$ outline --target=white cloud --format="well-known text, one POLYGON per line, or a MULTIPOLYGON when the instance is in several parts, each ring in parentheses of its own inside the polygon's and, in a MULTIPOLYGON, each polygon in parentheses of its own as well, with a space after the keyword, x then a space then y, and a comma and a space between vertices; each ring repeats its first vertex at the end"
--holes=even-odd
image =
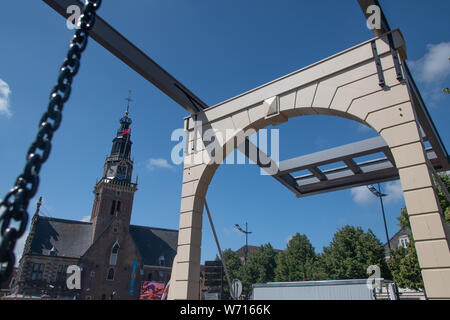
POLYGON ((423 57, 418 60, 410 62, 411 69, 416 79, 423 84, 422 93, 425 101, 431 106, 437 106, 441 100, 448 96, 442 92, 443 89, 448 87, 448 83, 450 80, 450 42, 443 42, 434 45, 432 44, 427 45, 427 51, 423 57))
POLYGON ((289 235, 286 239, 286 243, 289 244, 289 243, 292 239, 294 236, 295 235, 289 235))
MULTIPOLYGON (((387 196, 382 198, 385 203, 393 203, 398 201, 403 200, 403 193, 401 184, 399 180, 395 181, 386 183, 382 189, 382 193, 386 194, 387 196)), ((364 205, 372 204, 380 200, 373 194, 371 192, 365 185, 360 187, 352 188, 351 193, 353 199, 357 204, 364 205)), ((374 186, 378 189, 377 185, 374 186)))
POLYGON ((4 80, 0 79, 0 115, 6 115, 6 117, 10 117, 12 114, 10 110, 9 95, 10 97, 11 91, 9 86, 4 80))
POLYGON ((90 222, 90 220, 91 216, 85 216, 79 221, 86 222, 90 222))
POLYGON ((436 83, 441 81, 450 75, 450 42, 443 42, 438 44, 428 44, 426 53, 423 57, 418 60, 411 63, 411 67, 417 72, 418 80, 428 84, 436 83))
POLYGON ((395 181, 387 183, 384 188, 383 193, 387 194, 387 197, 385 197, 386 201, 386 203, 390 203, 395 202, 401 200, 403 200, 403 192, 400 180, 395 181))
POLYGON ((357 204, 364 205, 376 202, 376 198, 365 185, 360 187, 356 187, 351 189, 351 194, 353 198, 353 199, 357 204))
POLYGON ((224 227, 223 230, 224 235, 229 236, 236 236, 236 234, 241 234, 236 228, 232 227, 224 227))
POLYGON ((148 170, 154 170, 158 168, 171 169, 175 168, 174 167, 173 165, 169 164, 167 160, 160 158, 150 158, 148 161, 146 166, 148 170))

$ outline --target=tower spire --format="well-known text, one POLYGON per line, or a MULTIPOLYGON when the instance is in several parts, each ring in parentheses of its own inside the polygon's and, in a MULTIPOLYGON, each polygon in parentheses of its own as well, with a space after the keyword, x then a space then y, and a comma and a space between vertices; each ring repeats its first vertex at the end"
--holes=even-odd
POLYGON ((129 90, 129 94, 126 100, 128 102, 125 114, 120 120, 120 126, 117 131, 116 136, 113 140, 113 143, 111 151, 106 160, 103 178, 114 179, 119 180, 124 183, 131 183, 131 177, 133 166, 133 162, 131 159, 131 150, 132 146, 131 135, 131 128, 132 120, 129 116, 129 111, 131 99, 131 90, 129 90))
POLYGON ((132 182, 133 164, 131 157, 132 142, 131 139, 131 128, 132 120, 129 116, 129 111, 131 99, 131 91, 129 89, 125 114, 120 119, 120 125, 112 142, 111 152, 107 157, 105 161, 102 178, 96 182, 94 189, 95 196, 90 220, 93 226, 92 237, 94 242, 108 227, 111 223, 111 219, 118 219, 119 223, 128 228, 131 217, 131 212, 134 195, 137 189, 137 184, 132 182))
POLYGON ((40 211, 40 208, 42 204, 42 197, 41 195, 36 205, 35 217, 36 216, 38 216, 40 211))
POLYGON ((134 100, 131 99, 131 95, 132 91, 130 89, 128 92, 128 96, 125 100, 129 101, 128 102, 127 105, 127 109, 125 113, 126 115, 127 117, 129 113, 129 110, 130 102, 134 100))

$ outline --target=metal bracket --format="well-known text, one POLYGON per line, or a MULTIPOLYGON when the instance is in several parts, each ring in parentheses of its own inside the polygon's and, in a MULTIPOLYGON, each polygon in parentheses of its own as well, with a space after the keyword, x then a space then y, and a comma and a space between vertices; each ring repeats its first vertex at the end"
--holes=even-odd
POLYGON ((375 62, 377 70, 379 81, 379 83, 380 87, 385 88, 386 85, 382 67, 380 57, 379 57, 377 49, 375 40, 374 39, 371 43, 373 55, 375 62))
POLYGON ((400 65, 399 58, 397 51, 395 48, 392 33, 390 33, 387 35, 388 39, 391 53, 392 54, 395 68, 397 76, 397 80, 400 81, 404 80, 404 79, 400 65))

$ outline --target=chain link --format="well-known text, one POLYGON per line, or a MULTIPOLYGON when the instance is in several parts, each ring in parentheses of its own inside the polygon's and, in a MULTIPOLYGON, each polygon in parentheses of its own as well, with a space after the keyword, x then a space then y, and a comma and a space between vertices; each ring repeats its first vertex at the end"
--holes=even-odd
POLYGON ((0 244, 0 263, 2 267, 0 271, 0 283, 8 279, 12 272, 15 262, 14 249, 17 241, 25 232, 29 216, 27 211, 30 199, 34 197, 39 185, 39 175, 42 164, 46 162, 51 152, 51 141, 54 133, 59 127, 61 123, 64 104, 70 97, 72 80, 79 70, 81 55, 86 47, 90 31, 95 23, 96 13, 101 4, 101 0, 86 0, 79 20, 77 29, 70 43, 67 55, 60 68, 57 83, 51 91, 47 110, 40 119, 38 132, 35 140, 28 150, 26 157, 26 164, 22 173, 17 178, 14 186, 0 203, 0 233, 2 237, 0 244), (18 222, 18 227, 11 226, 11 220, 18 222))

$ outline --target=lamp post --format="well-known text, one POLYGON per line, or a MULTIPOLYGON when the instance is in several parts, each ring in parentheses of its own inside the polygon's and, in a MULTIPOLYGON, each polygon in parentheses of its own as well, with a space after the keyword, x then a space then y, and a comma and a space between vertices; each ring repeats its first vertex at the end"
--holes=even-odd
POLYGON ((247 260, 248 246, 248 234, 249 234, 253 233, 248 231, 248 225, 246 221, 245 226, 245 230, 244 230, 237 224, 235 224, 235 228, 246 235, 246 243, 244 253, 244 262, 245 264, 247 260))
POLYGON ((382 209, 382 213, 384 224, 385 231, 386 235, 389 252, 391 255, 391 251, 390 240, 388 234, 387 226, 386 222, 385 215, 384 207, 382 198, 388 195, 383 193, 382 194, 380 185, 378 182, 378 191, 373 185, 367 186, 370 191, 376 196, 380 199, 381 209, 382 209))

